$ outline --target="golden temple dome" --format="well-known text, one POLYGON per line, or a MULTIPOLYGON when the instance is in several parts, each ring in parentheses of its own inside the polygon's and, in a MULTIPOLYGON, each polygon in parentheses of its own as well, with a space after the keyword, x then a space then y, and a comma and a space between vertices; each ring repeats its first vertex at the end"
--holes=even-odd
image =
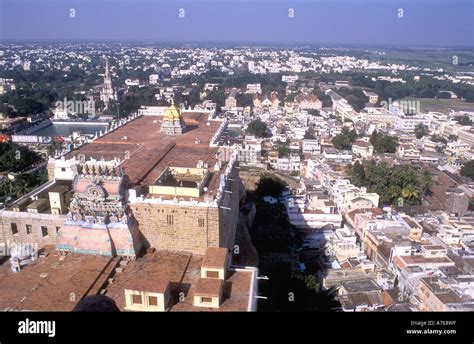
POLYGON ((165 110, 163 117, 164 119, 173 120, 180 120, 181 118, 181 113, 179 109, 173 104, 165 110))

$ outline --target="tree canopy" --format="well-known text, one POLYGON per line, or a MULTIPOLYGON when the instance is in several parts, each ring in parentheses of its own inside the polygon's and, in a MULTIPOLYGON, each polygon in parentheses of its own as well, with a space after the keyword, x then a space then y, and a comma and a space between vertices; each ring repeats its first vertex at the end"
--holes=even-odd
POLYGON ((349 104, 357 111, 358 111, 362 110, 365 106, 365 104, 368 100, 361 88, 350 88, 342 87, 337 90, 338 95, 339 94, 346 99, 349 104))
POLYGON ((304 137, 304 139, 315 139, 315 137, 314 133, 309 130, 306 130, 304 137))
POLYGON ((346 126, 341 133, 341 134, 335 136, 332 140, 332 142, 335 148, 341 150, 350 150, 352 147, 353 142, 355 141, 357 137, 357 133, 353 130, 349 130, 346 126))
POLYGON ((36 153, 31 151, 26 147, 10 142, 0 143, 0 172, 18 172, 31 165, 41 160, 40 156, 36 153))
POLYGON ((265 137, 266 135, 267 127, 266 123, 265 123, 259 119, 257 119, 249 123, 247 130, 247 132, 254 135, 258 137, 265 137))
POLYGON ((454 118, 458 123, 459 124, 463 126, 471 126, 473 123, 469 116, 467 115, 463 115, 461 116, 457 116, 454 118))
POLYGON ((278 141, 277 150, 278 148, 278 154, 279 158, 287 157, 291 154, 290 153, 289 141, 288 140, 284 142, 280 141, 278 141))
POLYGON ((410 166, 399 165, 391 167, 386 162, 376 163, 372 161, 365 166, 357 162, 352 165, 348 165, 348 171, 352 183, 357 186, 363 186, 367 187, 368 191, 376 193, 380 196, 380 205, 387 204, 398 203, 401 198, 404 204, 416 205, 421 203, 423 193, 428 192, 432 184, 431 175, 423 174, 422 181, 417 170, 410 166))
POLYGON ((425 136, 429 134, 429 130, 427 126, 421 123, 419 123, 415 128, 415 135, 417 139, 420 139, 425 136))
POLYGON ((437 134, 433 134, 431 137, 431 141, 434 142, 439 142, 445 144, 447 144, 448 141, 444 138, 441 136, 437 134))
POLYGON ((433 98, 437 96, 446 97, 442 91, 451 91, 455 93, 458 98, 462 98, 468 102, 474 102, 474 89, 472 85, 460 84, 454 84, 445 80, 438 80, 431 77, 424 77, 419 81, 408 79, 405 83, 397 82, 392 83, 388 81, 380 80, 373 81, 373 79, 362 73, 353 74, 352 77, 351 85, 370 88, 379 95, 379 99, 388 101, 389 99, 394 100, 401 99, 407 97, 429 98, 433 98))
POLYGON ((394 153, 398 144, 398 140, 396 137, 385 134, 374 130, 371 136, 370 141, 374 147, 374 150, 378 153, 394 153))
POLYGON ((460 174, 463 176, 468 177, 474 180, 474 160, 471 160, 467 162, 461 167, 460 174))
POLYGON ((37 187, 44 183, 48 180, 47 172, 45 168, 32 172, 34 173, 29 174, 23 174, 18 176, 13 180, 8 179, 4 179, 0 181, 0 202, 10 202, 26 194, 37 187))

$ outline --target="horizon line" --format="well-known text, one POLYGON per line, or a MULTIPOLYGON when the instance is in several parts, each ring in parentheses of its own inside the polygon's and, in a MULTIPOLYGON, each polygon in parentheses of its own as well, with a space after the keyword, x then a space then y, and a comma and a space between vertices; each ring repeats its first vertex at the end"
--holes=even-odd
POLYGON ((146 44, 169 45, 203 45, 216 44, 222 46, 226 46, 235 45, 235 47, 278 46, 293 47, 328 48, 384 48, 395 49, 400 48, 417 49, 421 50, 426 49, 463 49, 474 50, 474 43, 459 45, 437 45, 429 44, 421 45, 405 44, 361 43, 318 42, 303 42, 275 41, 269 41, 221 40, 172 40, 128 39, 124 40, 116 39, 0 39, 0 44, 49 44, 53 43, 58 44, 107 44, 111 45, 116 44, 146 44))

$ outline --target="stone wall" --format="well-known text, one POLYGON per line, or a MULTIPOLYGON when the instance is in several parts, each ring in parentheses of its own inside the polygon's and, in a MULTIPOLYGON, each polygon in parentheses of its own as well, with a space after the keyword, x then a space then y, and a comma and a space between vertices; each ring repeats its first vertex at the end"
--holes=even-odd
POLYGON ((139 229, 145 239, 146 246, 154 247, 159 250, 184 251, 199 254, 204 254, 207 247, 214 247, 219 246, 219 218, 218 209, 214 207, 192 206, 183 206, 167 204, 157 204, 135 203, 130 205, 130 208, 139 225, 139 229))
POLYGON ((48 162, 47 167, 48 181, 54 180, 55 164, 54 160, 48 162))
POLYGON ((40 248, 46 245, 56 245, 56 239, 57 229, 64 225, 66 215, 39 214, 24 212, 4 211, 0 211, 0 243, 12 242, 19 243, 32 243, 37 244, 40 248), (14 235, 12 231, 12 224, 16 224, 16 226, 18 233, 14 235), (47 229, 47 235, 43 236, 42 225, 47 229), (27 225, 31 225, 31 233, 27 235, 27 225))
POLYGON ((227 180, 224 190, 232 192, 225 192, 220 204, 219 213, 219 226, 220 224, 219 233, 219 247, 226 247, 233 249, 235 241, 236 231, 239 215, 240 206, 243 205, 243 199, 245 196, 245 191, 242 183, 239 177, 239 173, 234 169, 227 180))
MULTIPOLYGON (((165 204, 137 202, 130 204, 130 209, 138 224, 138 229, 144 237, 145 247, 153 247, 160 250, 182 251, 197 254, 204 254, 208 247, 226 247, 230 249, 234 247, 239 211, 245 192, 237 170, 234 169, 227 180, 224 190, 229 191, 223 193, 219 206, 201 206, 165 204)), ((7 242, 13 242, 34 243, 41 247, 45 245, 56 245, 57 228, 64 226, 66 215, 39 214, 24 212, 0 211, 0 243, 7 242), (47 227, 48 235, 43 236, 41 226, 47 227), (16 224, 17 234, 13 236, 12 223, 16 224), (31 224, 31 233, 27 234, 26 226, 31 224)))
POLYGON ((234 181, 228 180, 225 190, 232 191, 232 193, 225 193, 221 201, 220 207, 204 206, 189 206, 138 202, 130 204, 130 208, 139 225, 139 229, 145 239, 146 246, 153 247, 160 250, 182 251, 197 254, 204 254, 207 247, 224 247, 233 248, 239 212, 239 202, 243 188, 237 173, 233 172, 231 177, 234 181))

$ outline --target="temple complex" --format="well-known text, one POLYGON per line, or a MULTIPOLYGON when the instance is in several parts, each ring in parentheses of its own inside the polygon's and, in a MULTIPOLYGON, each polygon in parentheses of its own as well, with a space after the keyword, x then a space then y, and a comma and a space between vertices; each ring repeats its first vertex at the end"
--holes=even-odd
MULTIPOLYGON (((122 310, 134 311, 185 310, 201 309, 212 310, 255 310, 256 280, 258 271, 254 268, 238 267, 233 264, 233 253, 236 247, 235 239, 239 213, 245 194, 238 172, 236 154, 232 148, 223 145, 227 122, 213 119, 210 111, 183 111, 172 105, 159 116, 132 116, 117 123, 89 143, 76 147, 59 159, 50 158, 48 165, 49 182, 16 201, 12 207, 1 212, 0 242, 32 243, 42 252, 47 252, 45 259, 56 260, 61 265, 70 264, 79 285, 83 285, 83 289, 74 291, 77 301, 93 292, 105 294, 113 298, 122 310), (79 271, 95 265, 98 274, 93 278, 79 271), (185 290, 182 284, 186 279, 191 287, 185 290), (176 298, 183 294, 190 295, 177 302, 176 298), (217 260, 213 267, 206 264, 217 260)), ((3 308, 39 310, 69 310, 74 305, 65 299, 63 304, 47 305, 8 303, 0 291, 3 308)), ((30 280, 31 266, 27 265, 18 272, 8 271, 3 263, 0 273, 12 283, 23 278, 30 280)), ((66 288, 68 276, 61 276, 66 288)), ((40 258, 30 265, 42 263, 40 258)))

